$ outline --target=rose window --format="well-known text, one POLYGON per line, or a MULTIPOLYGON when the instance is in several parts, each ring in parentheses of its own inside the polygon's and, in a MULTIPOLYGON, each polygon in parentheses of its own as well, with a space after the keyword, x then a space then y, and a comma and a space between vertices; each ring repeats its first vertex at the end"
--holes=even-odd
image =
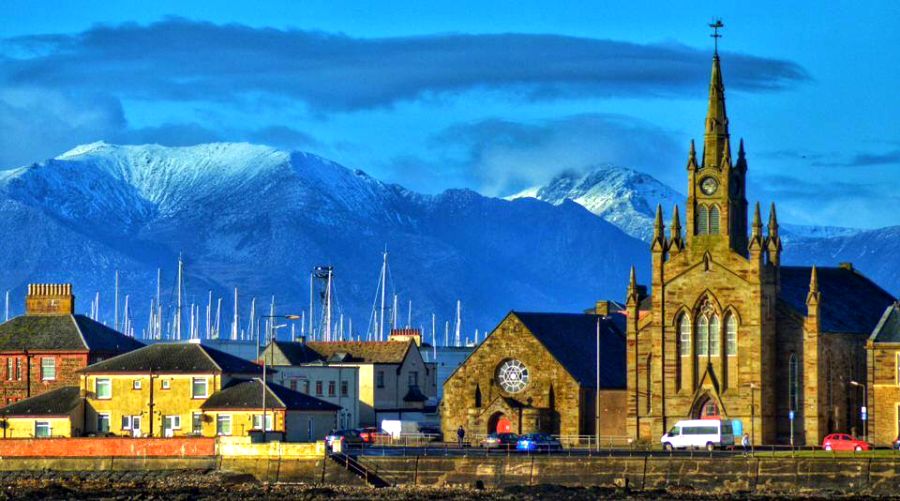
POLYGON ((527 386, 529 379, 529 373, 527 367, 521 362, 517 360, 507 360, 502 363, 498 370, 497 377, 498 383, 504 391, 511 393, 516 393, 522 390, 527 386))

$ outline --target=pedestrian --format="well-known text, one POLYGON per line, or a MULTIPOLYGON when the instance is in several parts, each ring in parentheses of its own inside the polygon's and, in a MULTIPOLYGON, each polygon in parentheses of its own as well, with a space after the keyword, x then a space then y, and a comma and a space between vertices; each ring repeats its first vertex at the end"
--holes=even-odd
POLYGON ((750 438, 748 433, 744 433, 742 437, 741 444, 745 453, 749 452, 750 446, 750 438))
POLYGON ((460 426, 457 430, 457 434, 458 442, 459 447, 462 448, 465 436, 465 432, 464 427, 460 426))

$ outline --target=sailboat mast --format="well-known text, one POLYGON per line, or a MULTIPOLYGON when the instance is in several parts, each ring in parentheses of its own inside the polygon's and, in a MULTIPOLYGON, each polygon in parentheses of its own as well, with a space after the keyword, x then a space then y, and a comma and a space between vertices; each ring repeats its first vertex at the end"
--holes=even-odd
POLYGON ((325 313, 325 341, 332 341, 332 289, 333 269, 329 266, 327 270, 326 292, 325 301, 326 301, 325 308, 326 308, 325 313))
POLYGON ((239 315, 238 310, 239 306, 238 301, 238 289, 239 288, 235 287, 234 292, 234 307, 231 338, 233 340, 238 340, 239 322, 239 315))
MULTIPOLYGON (((248 325, 248 339, 254 339, 255 325, 256 299, 254 296, 251 301, 251 306, 250 317, 248 325)), ((256 332, 257 339, 260 333, 256 332)))
POLYGON ((155 322, 156 323, 155 328, 156 328, 155 335, 156 339, 162 339, 162 316, 161 293, 161 268, 158 268, 157 273, 156 305, 157 311, 155 322))
POLYGON ((9 305, 10 303, 9 298, 10 292, 11 291, 7 290, 5 296, 5 321, 8 321, 9 319, 10 310, 9 305))
POLYGON ((219 340, 221 331, 220 328, 221 315, 222 299, 220 296, 217 301, 216 315, 215 324, 215 338, 219 340))
POLYGON ((412 306, 412 300, 409 300, 408 305, 408 315, 406 327, 407 329, 411 328, 411 324, 412 306))
POLYGON ((175 337, 177 340, 181 340, 182 324, 182 297, 183 263, 181 254, 179 254, 178 264, 177 289, 177 296, 175 328, 175 337))
POLYGON ((212 292, 211 288, 208 292, 208 303, 206 311, 206 326, 205 333, 206 339, 211 339, 211 325, 212 303, 212 292))
POLYGON ((315 315, 314 310, 314 274, 310 272, 309 293, 309 336, 311 340, 315 340, 314 335, 314 319, 315 315))
POLYGON ((455 332, 455 345, 459 348, 461 341, 461 302, 459 299, 457 302, 457 310, 455 332))
POLYGON ((115 295, 114 318, 114 330, 119 331, 119 316, 118 312, 119 302, 119 272, 117 269, 115 272, 115 295))

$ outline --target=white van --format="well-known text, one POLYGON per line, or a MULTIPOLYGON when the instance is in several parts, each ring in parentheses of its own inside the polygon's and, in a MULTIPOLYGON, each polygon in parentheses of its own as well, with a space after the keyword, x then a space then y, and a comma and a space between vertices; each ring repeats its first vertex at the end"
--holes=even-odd
POLYGON ((669 450, 684 448, 699 448, 704 447, 708 450, 734 445, 734 439, 731 421, 715 419, 706 419, 702 420, 686 420, 680 421, 665 434, 661 437, 661 442, 665 450, 669 450))

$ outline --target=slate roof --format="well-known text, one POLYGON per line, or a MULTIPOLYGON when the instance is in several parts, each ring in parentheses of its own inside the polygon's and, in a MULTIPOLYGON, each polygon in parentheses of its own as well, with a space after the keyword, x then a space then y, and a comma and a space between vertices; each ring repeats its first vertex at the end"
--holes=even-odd
POLYGON ((246 360, 210 347, 195 343, 157 343, 89 366, 82 371, 86 373, 142 373, 152 371, 158 373, 211 373, 256 374, 261 372, 261 367, 246 360))
MULTIPOLYGON (((205 410, 220 409, 262 409, 262 383, 260 379, 235 379, 227 387, 211 395, 200 407, 205 410)), ((271 382, 266 383, 266 408, 275 409, 310 411, 333 411, 340 410, 339 406, 271 382)))
MULTIPOLYGON (((817 267, 818 284, 821 295, 821 327, 823 332, 836 333, 871 333, 879 321, 887 306, 895 301, 894 297, 857 271, 849 268, 839 267, 817 267)), ((805 316, 807 312, 806 300, 811 276, 811 267, 782 266, 781 271, 781 287, 780 298, 797 311, 805 316)))
POLYGON ((411 340, 407 342, 396 341, 370 342, 345 341, 341 342, 307 342, 308 347, 317 352, 326 362, 361 363, 392 364, 402 364, 410 345, 415 343, 411 340))
POLYGON ((80 387, 75 386, 66 386, 32 397, 14 403, 0 409, 0 415, 5 416, 60 416, 67 415, 81 403, 80 387))
POLYGON ((881 319, 871 335, 870 340, 877 343, 900 343, 900 302, 896 302, 886 308, 881 319))
POLYGON ((0 351, 94 351, 112 353, 125 352, 140 348, 143 344, 83 315, 22 315, 0 324, 0 351))
POLYGON ((297 342, 284 342, 276 341, 267 346, 260 357, 261 361, 264 356, 267 363, 274 366, 283 365, 300 365, 324 361, 323 355, 313 350, 307 343, 297 342))
POLYGON ((596 338, 597 322, 600 318, 600 388, 626 388, 626 352, 624 328, 625 322, 623 314, 614 314, 607 317, 590 314, 539 313, 517 312, 512 312, 583 387, 596 388, 596 338))

